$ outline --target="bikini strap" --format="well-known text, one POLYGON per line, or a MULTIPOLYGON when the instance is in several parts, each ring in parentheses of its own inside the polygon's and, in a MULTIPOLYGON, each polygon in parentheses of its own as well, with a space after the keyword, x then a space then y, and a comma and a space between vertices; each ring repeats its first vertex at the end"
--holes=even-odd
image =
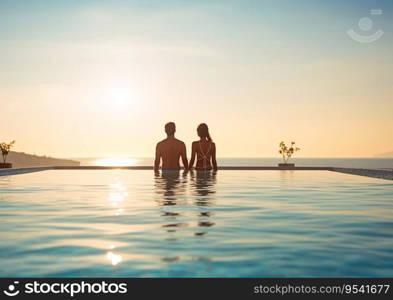
MULTIPOLYGON (((201 145, 201 141, 199 141, 199 146, 202 158, 201 156, 201 158, 203 161, 203 168, 206 169, 207 167, 207 165, 208 155, 211 149, 211 142, 209 142, 209 146, 206 153, 204 153, 201 145)), ((200 160, 199 158, 198 160, 200 160)))

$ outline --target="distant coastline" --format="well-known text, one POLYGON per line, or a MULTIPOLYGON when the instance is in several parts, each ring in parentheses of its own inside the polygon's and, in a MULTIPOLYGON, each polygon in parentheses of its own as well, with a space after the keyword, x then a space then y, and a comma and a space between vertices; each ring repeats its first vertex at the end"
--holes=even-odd
POLYGON ((376 155, 375 157, 378 158, 393 158, 393 151, 389 152, 388 152, 376 155))
POLYGON ((54 158, 46 156, 39 156, 25 153, 21 152, 10 152, 7 158, 7 162, 11 162, 14 168, 35 167, 58 166, 79 166, 80 162, 75 160, 54 158))
MULTIPOLYGON (((36 167, 61 166, 91 166, 104 165, 102 161, 105 157, 91 157, 69 158, 56 158, 45 156, 41 156, 19 152, 10 152, 7 161, 13 164, 13 168, 36 167)), ((335 167, 358 168, 384 168, 393 169, 393 158, 374 157, 376 158, 292 158, 292 161, 298 166, 311 167, 335 167)), ((275 158, 258 158, 252 157, 246 158, 231 158, 227 157, 223 158, 218 157, 218 160, 221 166, 276 166, 281 160, 279 157, 275 158)), ((128 157, 126 161, 125 165, 134 166, 153 166, 153 157, 128 157)))

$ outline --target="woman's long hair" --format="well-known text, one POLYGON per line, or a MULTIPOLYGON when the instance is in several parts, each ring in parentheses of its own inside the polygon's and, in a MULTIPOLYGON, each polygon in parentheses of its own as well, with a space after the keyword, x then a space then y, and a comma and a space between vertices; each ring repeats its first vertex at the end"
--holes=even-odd
POLYGON ((197 132, 199 137, 201 138, 205 138, 209 141, 212 142, 212 139, 209 133, 209 130, 207 124, 203 123, 201 123, 197 128, 197 132))

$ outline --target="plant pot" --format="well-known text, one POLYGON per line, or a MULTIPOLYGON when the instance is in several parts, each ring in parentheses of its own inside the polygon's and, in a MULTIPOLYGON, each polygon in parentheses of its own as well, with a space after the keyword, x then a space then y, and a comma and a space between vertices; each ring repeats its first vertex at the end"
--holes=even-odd
POLYGON ((12 168, 12 164, 10 163, 0 163, 0 169, 3 168, 12 168))
POLYGON ((294 163, 279 163, 278 166, 281 169, 294 169, 295 165, 294 163))

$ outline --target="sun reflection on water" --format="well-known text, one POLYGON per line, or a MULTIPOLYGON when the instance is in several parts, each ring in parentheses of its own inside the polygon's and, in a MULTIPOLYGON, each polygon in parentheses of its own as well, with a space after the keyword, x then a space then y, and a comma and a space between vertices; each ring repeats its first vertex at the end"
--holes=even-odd
POLYGON ((128 195, 126 186, 117 178, 115 178, 115 183, 109 184, 110 191, 107 200, 111 203, 112 207, 117 208, 116 212, 115 213, 116 216, 120 215, 123 211, 124 210, 120 207, 120 205, 125 199, 128 195))
POLYGON ((106 255, 107 259, 111 262, 112 265, 114 266, 118 264, 122 261, 122 256, 114 253, 112 251, 108 251, 106 255))
POLYGON ((112 166, 116 167, 127 166, 134 166, 137 164, 138 160, 139 159, 131 158, 104 158, 102 159, 94 160, 93 165, 98 166, 112 166))

